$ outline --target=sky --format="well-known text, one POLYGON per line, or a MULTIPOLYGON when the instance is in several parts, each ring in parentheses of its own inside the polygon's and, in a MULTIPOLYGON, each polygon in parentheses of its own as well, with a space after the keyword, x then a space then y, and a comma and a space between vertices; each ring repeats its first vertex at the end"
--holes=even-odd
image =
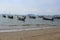
POLYGON ((19 14, 20 15, 31 14, 44 15, 53 15, 60 14, 60 0, 0 0, 0 14, 19 14))

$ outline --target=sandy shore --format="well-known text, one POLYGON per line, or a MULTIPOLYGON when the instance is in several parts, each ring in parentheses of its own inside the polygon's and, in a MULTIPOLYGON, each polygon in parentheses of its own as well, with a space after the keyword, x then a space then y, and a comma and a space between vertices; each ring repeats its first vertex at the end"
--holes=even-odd
POLYGON ((60 27, 56 28, 43 29, 36 30, 24 31, 12 32, 0 32, 0 40, 60 40, 60 27))

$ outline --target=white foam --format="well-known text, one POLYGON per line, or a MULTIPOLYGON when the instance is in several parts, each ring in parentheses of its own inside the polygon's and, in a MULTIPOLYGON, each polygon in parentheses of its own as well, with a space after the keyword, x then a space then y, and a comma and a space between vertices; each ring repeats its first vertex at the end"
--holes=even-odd
POLYGON ((10 32, 21 31, 32 30, 43 29, 54 28, 52 27, 44 27, 42 28, 32 28, 24 29, 20 29, 8 30, 0 30, 0 32, 10 32))

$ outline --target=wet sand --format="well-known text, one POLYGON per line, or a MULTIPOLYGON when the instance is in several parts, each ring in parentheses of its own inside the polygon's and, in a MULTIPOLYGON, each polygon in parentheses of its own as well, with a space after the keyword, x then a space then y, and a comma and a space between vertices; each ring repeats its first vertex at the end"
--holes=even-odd
POLYGON ((0 32, 0 40, 60 40, 60 27, 56 27, 58 28, 54 28, 44 29, 32 30, 27 31, 29 30, 25 31, 26 30, 21 31, 11 32, 0 32))

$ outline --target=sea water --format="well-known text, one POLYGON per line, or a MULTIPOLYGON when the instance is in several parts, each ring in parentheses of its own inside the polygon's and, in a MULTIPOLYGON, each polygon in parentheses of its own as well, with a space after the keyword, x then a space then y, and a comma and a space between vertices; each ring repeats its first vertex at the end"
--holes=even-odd
POLYGON ((56 28, 53 26, 43 27, 31 26, 32 25, 28 26, 26 24, 32 24, 33 25, 40 24, 53 25, 60 25, 60 19, 54 19, 54 21, 46 20, 41 19, 43 18, 38 18, 38 17, 35 19, 31 19, 27 17, 25 21, 18 20, 16 16, 12 19, 7 18, 9 17, 5 18, 2 18, 4 17, 0 16, 0 32, 10 32, 17 31, 30 30, 41 29, 54 28, 52 27, 56 28), (26 25, 27 26, 20 26, 22 25, 26 25))
MULTIPOLYGON (((32 19, 27 16, 25 20, 26 21, 19 20, 18 21, 17 16, 13 16, 15 17, 13 19, 9 19, 8 16, 5 18, 4 19, 1 15, 0 18, 0 25, 21 25, 30 24, 34 25, 32 24, 41 24, 54 25, 60 25, 60 19, 54 19, 54 21, 48 20, 43 20, 43 18, 40 18, 36 17, 36 19, 32 19)), ((49 18, 51 18, 51 16, 46 16, 49 18)))

